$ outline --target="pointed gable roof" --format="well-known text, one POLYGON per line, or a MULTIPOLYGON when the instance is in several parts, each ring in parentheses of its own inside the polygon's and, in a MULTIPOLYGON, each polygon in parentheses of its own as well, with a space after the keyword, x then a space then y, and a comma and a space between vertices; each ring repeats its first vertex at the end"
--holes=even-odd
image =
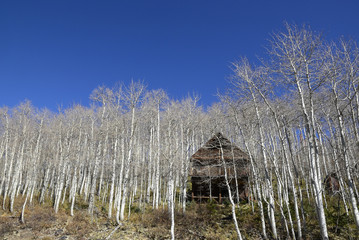
POLYGON ((226 162, 229 161, 242 161, 248 162, 248 155, 233 144, 225 137, 224 137, 222 133, 218 132, 211 139, 206 142, 204 146, 200 148, 197 152, 193 154, 190 160, 195 164, 204 165, 208 165, 218 163, 221 159, 221 154, 220 150, 222 146, 223 152, 223 156, 226 162))

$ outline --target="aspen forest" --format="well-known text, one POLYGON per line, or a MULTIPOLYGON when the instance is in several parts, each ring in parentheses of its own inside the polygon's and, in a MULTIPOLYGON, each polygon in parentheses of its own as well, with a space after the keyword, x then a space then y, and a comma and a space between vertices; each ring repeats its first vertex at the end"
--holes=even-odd
POLYGON ((359 239, 359 234, 359 177, 359 50, 356 40, 343 38, 328 39, 308 26, 285 24, 282 30, 270 34, 265 54, 255 64, 243 56, 229 65, 233 73, 228 77, 227 89, 218 89, 218 101, 207 107, 200 105, 200 96, 195 94, 179 99, 173 99, 162 89, 152 89, 145 81, 135 80, 110 86, 99 86, 90 93, 91 106, 74 105, 54 112, 38 108, 27 100, 14 107, 0 107, 0 239, 16 226, 32 228, 31 221, 41 222, 48 215, 47 224, 62 218, 71 219, 72 223, 61 230, 76 235, 73 239, 126 239, 124 231, 138 232, 129 239, 359 239), (249 156, 248 198, 240 201, 236 196, 236 190, 230 187, 225 172, 230 197, 221 204, 215 201, 191 201, 190 158, 201 146, 219 131, 249 156), (97 236, 89 234, 101 223, 106 223, 107 230, 97 236), (35 219, 34 211, 40 212, 35 219))

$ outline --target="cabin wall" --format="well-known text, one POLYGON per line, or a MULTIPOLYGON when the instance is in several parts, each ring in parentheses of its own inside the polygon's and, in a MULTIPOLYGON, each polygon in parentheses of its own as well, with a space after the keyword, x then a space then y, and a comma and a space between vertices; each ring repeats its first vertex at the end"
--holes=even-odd
MULTIPOLYGON (((198 197, 202 196, 203 197, 218 197, 220 193, 222 197, 228 197, 228 190, 225 181, 225 177, 210 177, 206 176, 200 177, 191 177, 192 186, 192 190, 193 196, 198 197)), ((241 200, 246 200, 248 196, 248 177, 237 178, 239 196, 241 200)), ((236 179, 232 178, 229 183, 232 191, 234 194, 236 191, 236 185, 235 180, 236 179)))

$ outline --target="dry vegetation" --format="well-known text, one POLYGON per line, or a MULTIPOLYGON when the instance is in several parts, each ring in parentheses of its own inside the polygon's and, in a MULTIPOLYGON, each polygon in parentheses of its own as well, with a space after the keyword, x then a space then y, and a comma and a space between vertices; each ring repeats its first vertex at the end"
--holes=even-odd
MULTIPOLYGON (((41 206, 37 204, 30 205, 26 211, 27 216, 25 224, 21 224, 19 218, 21 207, 20 200, 16 202, 15 210, 12 214, 8 211, 0 210, 0 239, 92 239, 105 239, 117 226, 116 222, 107 218, 105 209, 99 212, 92 217, 88 214, 86 209, 78 209, 72 218, 69 214, 68 209, 61 208, 55 216, 53 208, 49 205, 41 206)), ((228 206, 224 205, 204 204, 189 203, 187 214, 176 212, 176 239, 235 239, 235 233, 231 219, 228 217, 230 213, 228 206)), ((168 209, 155 209, 141 210, 137 207, 133 207, 131 215, 117 231, 113 233, 110 239, 168 239, 170 235, 169 229, 171 224, 168 209)))
MULTIPOLYGON (((83 208, 80 201, 73 217, 69 215, 69 209, 65 204, 56 215, 49 201, 45 202, 42 206, 37 203, 30 204, 26 211, 27 216, 25 224, 20 223, 21 204, 23 199, 19 198, 15 203, 15 210, 13 214, 6 210, 0 210, 0 239, 14 240, 41 239, 45 240, 56 239, 67 240, 74 239, 106 239, 117 226, 116 221, 107 218, 105 208, 98 209, 92 218, 87 212, 87 209, 83 208)), ((232 219, 229 203, 225 201, 222 205, 213 202, 203 203, 188 202, 186 214, 176 211, 175 216, 176 222, 175 233, 176 239, 209 239, 214 240, 237 239, 232 219)), ((157 210, 150 208, 141 210, 135 203, 131 209, 131 214, 112 235, 109 239, 167 239, 171 237, 169 229, 171 225, 170 216, 167 208, 161 208, 157 210)), ((329 235, 331 239, 358 239, 359 233, 351 219, 346 216, 343 209, 339 212, 337 206, 337 196, 326 199, 328 206, 327 210, 329 235)), ((242 202, 237 210, 241 231, 245 239, 262 239, 260 231, 260 217, 255 208, 255 213, 252 212, 251 204, 242 202)), ((305 239, 320 239, 320 234, 315 213, 311 203, 306 202, 304 207, 307 213, 305 231, 305 239)), ((285 229, 279 223, 278 232, 281 239, 286 239, 285 229)))

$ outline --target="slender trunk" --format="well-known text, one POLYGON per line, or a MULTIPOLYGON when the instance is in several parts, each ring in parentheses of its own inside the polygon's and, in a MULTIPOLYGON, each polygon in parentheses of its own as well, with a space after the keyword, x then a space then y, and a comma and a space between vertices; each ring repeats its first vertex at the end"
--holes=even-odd
POLYGON ((257 203, 259 208, 261 219, 262 234, 264 239, 268 239, 266 229, 264 211, 262 199, 262 194, 260 190, 259 182, 257 172, 257 170, 255 166, 253 156, 250 150, 247 142, 244 137, 242 128, 239 121, 238 117, 235 113, 235 118, 237 126, 239 127, 240 133, 243 137, 246 150, 249 156, 250 161, 253 175, 255 188, 257 193, 257 203))
POLYGON ((122 154, 121 159, 121 164, 119 176, 118 191, 118 196, 116 200, 118 204, 114 204, 117 206, 116 217, 116 221, 119 225, 120 223, 120 215, 121 205, 122 195, 123 183, 122 185, 123 179, 123 174, 125 167, 125 143, 123 138, 121 141, 121 150, 122 154))
POLYGON ((161 151, 160 132, 160 106, 158 102, 157 117, 157 152, 156 167, 156 171, 155 188, 155 192, 156 190, 155 197, 155 209, 158 209, 159 202, 160 196, 160 183, 159 185, 160 179, 160 157, 161 151))
POLYGON ((171 161, 170 168, 169 176, 168 189, 169 193, 168 198, 168 202, 170 214, 171 222, 171 226, 170 230, 171 234, 171 239, 174 240, 175 238, 175 230, 174 232, 175 226, 175 219, 174 210, 175 206, 173 192, 174 194, 174 188, 173 169, 173 164, 171 161))
POLYGON ((352 205, 353 213, 356 225, 359 230, 359 213, 358 209, 357 202, 354 190, 354 182, 351 175, 350 168, 349 159, 348 159, 346 143, 345 144, 343 125, 342 115, 339 111, 338 107, 337 107, 340 137, 342 146, 342 153, 344 157, 345 166, 348 184, 349 190, 349 197, 352 205))
MULTIPOLYGON (((114 154, 112 164, 112 171, 111 184, 109 200, 108 218, 110 219, 112 216, 112 215, 113 197, 115 184, 116 172, 116 160, 118 155, 117 153, 118 139, 117 134, 116 134, 116 138, 114 146, 114 154)), ((116 129, 116 133, 117 133, 117 127, 116 129)))
POLYGON ((222 145, 220 141, 220 139, 218 139, 218 140, 220 144, 220 152, 221 160, 223 165, 225 177, 225 182, 227 187, 229 198, 232 208, 232 215, 235 227, 237 233, 238 239, 242 240, 242 236, 239 228, 235 210, 236 206, 233 200, 232 195, 231 189, 229 183, 227 171, 227 166, 225 161, 224 156, 222 145))
POLYGON ((120 218, 121 221, 124 220, 124 215, 126 200, 128 189, 129 176, 131 168, 133 156, 132 155, 134 138, 135 124, 135 108, 133 107, 132 109, 131 126, 130 132, 129 147, 127 159, 127 164, 125 172, 125 174, 123 182, 123 194, 121 203, 120 218))
MULTIPOLYGON (((310 175, 312 187, 314 191, 315 197, 315 202, 319 224, 320 229, 322 238, 324 240, 328 239, 328 233, 325 215, 323 204, 322 189, 319 169, 318 153, 317 146, 315 139, 315 135, 314 122, 311 122, 314 120, 313 116, 310 119, 309 117, 305 101, 305 97, 303 93, 302 88, 300 81, 297 78, 297 87, 298 93, 300 97, 302 111, 304 116, 305 130, 308 139, 309 151, 310 175)), ((312 103, 311 94, 310 96, 310 101, 311 113, 313 114, 312 103)))
POLYGON ((261 120, 258 108, 256 101, 257 101, 255 96, 253 92, 252 91, 252 96, 254 101, 256 116, 258 123, 259 132, 260 140, 260 146, 262 154, 265 173, 265 180, 266 188, 268 188, 269 194, 269 204, 268 206, 270 223, 273 235, 274 238, 277 239, 277 233, 275 215, 275 209, 273 192, 273 188, 271 180, 269 174, 268 170, 267 157, 264 142, 264 138, 261 120))

